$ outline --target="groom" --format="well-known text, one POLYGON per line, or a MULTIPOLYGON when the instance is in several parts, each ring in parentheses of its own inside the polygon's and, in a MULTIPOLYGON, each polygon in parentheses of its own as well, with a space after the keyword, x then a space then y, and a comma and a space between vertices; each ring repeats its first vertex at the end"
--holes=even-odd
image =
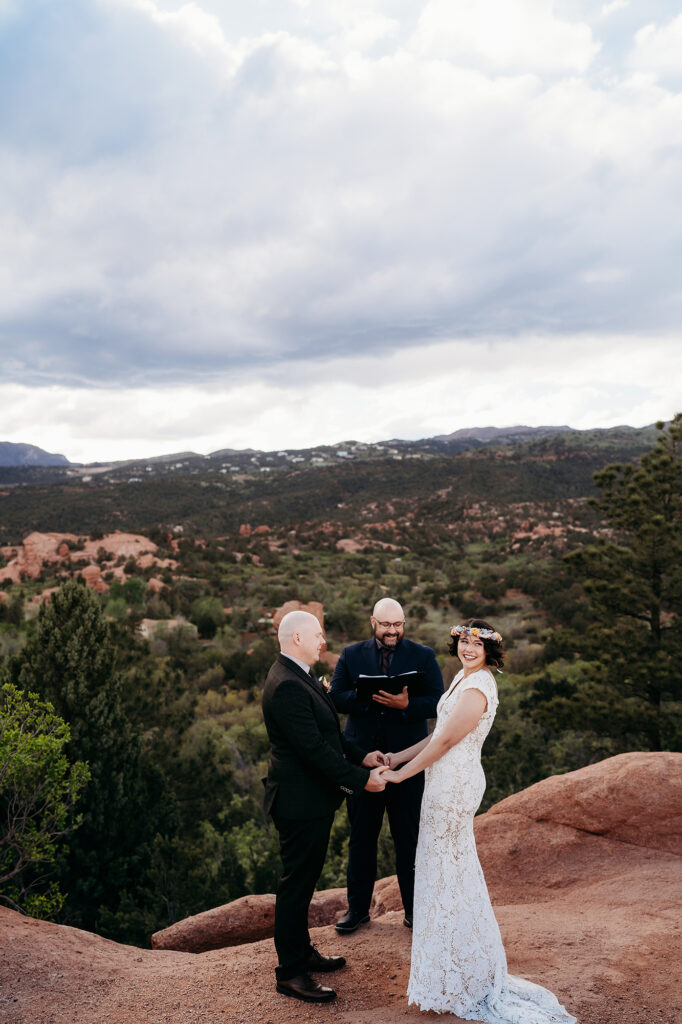
POLYGON ((278 957, 276 972, 276 991, 309 1002, 327 1002, 335 998, 335 991, 318 983, 310 973, 333 971, 346 965, 343 957, 324 957, 312 946, 308 929, 308 907, 323 867, 334 815, 345 795, 381 791, 386 787, 381 778, 383 755, 378 751, 368 753, 343 737, 334 704, 311 670, 326 640, 321 625, 313 614, 297 610, 284 616, 277 633, 281 652, 268 673, 264 689, 262 707, 270 744, 270 756, 264 804, 278 830, 283 868, 276 895, 274 940, 278 957))

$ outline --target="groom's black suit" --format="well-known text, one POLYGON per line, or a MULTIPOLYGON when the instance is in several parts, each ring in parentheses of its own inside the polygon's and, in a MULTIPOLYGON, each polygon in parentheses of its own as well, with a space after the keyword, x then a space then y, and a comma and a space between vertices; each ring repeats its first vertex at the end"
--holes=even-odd
POLYGON ((276 972, 278 981, 285 981, 304 973, 311 948, 307 922, 309 904, 324 863, 334 814, 346 795, 361 792, 368 781, 370 770, 359 766, 367 752, 342 736, 336 711, 327 693, 318 682, 293 660, 280 653, 270 670, 264 688, 262 705, 265 723, 271 746, 264 806, 272 817, 279 834, 283 869, 277 892, 275 915, 275 942, 279 963, 276 972))

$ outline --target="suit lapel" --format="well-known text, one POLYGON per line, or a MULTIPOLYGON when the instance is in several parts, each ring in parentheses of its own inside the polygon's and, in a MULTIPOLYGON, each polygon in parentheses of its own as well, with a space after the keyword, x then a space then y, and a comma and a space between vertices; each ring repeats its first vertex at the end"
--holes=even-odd
POLYGON ((333 713, 340 730, 340 725, 336 709, 327 691, 321 686, 314 683, 309 674, 304 671, 300 666, 286 656, 280 653, 278 656, 280 663, 295 672, 298 676, 318 698, 324 700, 333 713))

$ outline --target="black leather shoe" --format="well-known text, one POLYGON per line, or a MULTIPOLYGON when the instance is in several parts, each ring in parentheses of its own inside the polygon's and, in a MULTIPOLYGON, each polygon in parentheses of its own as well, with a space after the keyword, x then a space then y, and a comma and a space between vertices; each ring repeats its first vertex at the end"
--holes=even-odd
POLYGON ((310 951, 306 964, 306 969, 310 972, 330 972, 344 967, 346 963, 345 957, 341 956, 337 956, 325 957, 312 945, 310 951))
POLYGON ((329 1002, 336 998, 336 992, 332 989, 321 985, 308 974, 305 973, 284 981, 277 981, 276 989, 279 993, 299 999, 303 1001, 316 1003, 329 1002))
POLYGON ((370 921, 369 914, 358 914, 350 910, 337 921, 335 927, 338 933, 344 934, 353 932, 361 925, 370 921))
POLYGON ((405 915, 403 922, 404 926, 408 928, 412 929, 413 925, 413 919, 411 915, 405 915))

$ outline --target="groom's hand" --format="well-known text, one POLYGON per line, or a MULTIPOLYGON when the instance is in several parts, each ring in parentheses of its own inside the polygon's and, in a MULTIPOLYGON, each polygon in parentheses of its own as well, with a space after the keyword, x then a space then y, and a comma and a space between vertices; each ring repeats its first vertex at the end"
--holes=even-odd
POLYGON ((385 755, 381 751, 377 750, 368 753, 362 761, 362 765, 369 768, 373 768, 384 765, 388 765, 385 755))
POLYGON ((380 766, 371 770, 369 778, 364 788, 369 792, 380 792, 384 790, 386 784, 382 777, 382 773, 387 770, 384 766, 380 766))
POLYGON ((376 702, 388 707, 400 710, 406 709, 409 702, 408 689, 406 685, 400 694, 392 694, 381 690, 376 694, 371 698, 376 702))

